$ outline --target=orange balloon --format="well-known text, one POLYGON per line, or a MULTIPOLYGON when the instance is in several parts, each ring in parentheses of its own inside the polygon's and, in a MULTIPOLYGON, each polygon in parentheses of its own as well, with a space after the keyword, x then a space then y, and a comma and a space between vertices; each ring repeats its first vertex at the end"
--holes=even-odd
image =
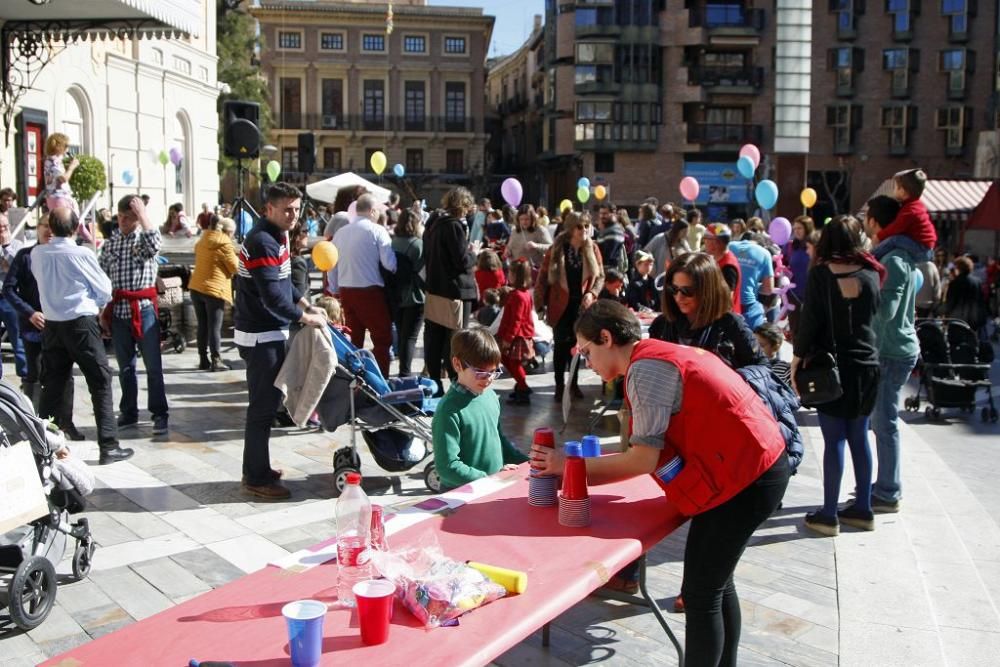
POLYGON ((595 197, 599 200, 604 200, 607 194, 606 188, 602 185, 599 185, 594 188, 594 193, 595 197))
POLYGON ((312 250, 312 259, 317 269, 324 272, 328 271, 335 267, 339 258, 339 252, 335 245, 329 241, 324 240, 317 243, 312 250))

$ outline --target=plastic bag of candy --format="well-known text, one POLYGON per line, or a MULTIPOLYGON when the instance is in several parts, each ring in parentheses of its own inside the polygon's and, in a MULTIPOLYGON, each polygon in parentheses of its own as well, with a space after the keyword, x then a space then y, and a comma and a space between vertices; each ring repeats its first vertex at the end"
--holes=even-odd
POLYGON ((428 629, 448 624, 463 614, 504 596, 507 591, 475 569, 445 556, 431 533, 423 537, 423 544, 407 548, 373 553, 372 560, 377 570, 396 585, 396 596, 428 629))

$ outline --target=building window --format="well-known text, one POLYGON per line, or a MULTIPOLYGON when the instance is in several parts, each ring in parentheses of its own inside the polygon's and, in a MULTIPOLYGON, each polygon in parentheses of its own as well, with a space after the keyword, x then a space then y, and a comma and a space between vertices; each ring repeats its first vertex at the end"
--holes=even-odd
POLYGON ((302 32, 282 31, 278 31, 278 49, 285 50, 302 50, 302 32))
POLYGON ((946 153, 950 155, 959 154, 964 150, 967 131, 970 129, 972 116, 971 109, 961 106, 950 106, 936 110, 935 128, 944 131, 946 153))
POLYGON ((364 34, 362 38, 362 50, 366 52, 385 52, 385 37, 381 34, 364 34))
POLYGON ((857 0, 829 0, 829 11, 835 15, 837 23, 837 37, 841 39, 852 39, 856 37, 857 21, 857 14, 863 13, 863 5, 857 0))
POLYGON ((340 148, 326 147, 323 150, 323 166, 326 171, 339 173, 343 171, 342 166, 342 152, 340 148))
POLYGON ((204 66, 199 66, 199 79, 207 82, 209 74, 208 68, 204 66))
POLYGON ((594 153, 594 169, 596 173, 614 173, 614 153, 605 152, 594 153))
POLYGON ((446 152, 446 173, 453 174, 459 174, 464 173, 465 169, 464 164, 464 150, 460 149, 448 149, 446 152))
POLYGON ((175 56, 173 60, 174 69, 184 75, 190 76, 191 72, 191 62, 185 59, 178 56, 175 56))
POLYGON ((426 37, 421 35, 405 35, 403 42, 403 49, 405 53, 426 53, 426 37))
MULTIPOLYGON (((892 31, 894 39, 909 39, 912 35, 912 31, 913 15, 918 12, 914 6, 914 0, 886 0, 885 5, 885 12, 890 15, 892 22, 892 31)), ((919 0, 915 1, 919 4, 919 0)))
POLYGON ((614 69, 613 65, 577 65, 575 68, 575 84, 578 86, 590 84, 606 84, 614 82, 614 69))
POLYGON ((941 5, 941 14, 949 19, 949 38, 956 41, 968 39, 969 23, 969 19, 975 3, 968 0, 942 0, 941 5))
POLYGON ((464 82, 446 82, 445 87, 445 115, 446 131, 465 131, 466 111, 466 87, 464 82))
POLYGON ((343 111, 343 81, 340 79, 322 79, 322 95, 321 99, 322 129, 337 129, 343 127, 342 117, 343 111))
POLYGON ((340 51, 344 50, 344 37, 343 33, 329 33, 325 32, 320 34, 320 46, 321 50, 327 50, 340 51))
POLYGON ((916 128, 917 110, 914 106, 899 104, 899 105, 882 106, 881 123, 882 128, 887 130, 887 135, 890 154, 897 155, 907 153, 911 129, 916 128))
POLYGON ((949 99, 961 99, 965 97, 968 74, 974 71, 974 59, 975 53, 966 49, 961 48, 957 49, 948 49, 940 52, 939 69, 948 76, 947 91, 949 99))
POLYGON ((412 173, 422 173, 424 170, 424 153, 423 149, 413 149, 411 148, 406 150, 405 157, 405 167, 407 172, 412 173))
POLYGON ((612 43, 578 43, 576 46, 576 64, 613 64, 615 60, 615 45, 612 43))
POLYGON ((365 80, 363 83, 363 117, 365 129, 382 129, 384 125, 384 80, 365 80))
POLYGON ((578 102, 576 106, 576 121, 583 121, 612 122, 612 111, 613 103, 609 101, 607 102, 578 102))
POLYGON ((862 109, 861 105, 845 104, 836 104, 827 107, 827 126, 833 130, 833 154, 842 154, 854 152, 855 147, 855 140, 857 132, 861 127, 862 121, 862 109))
POLYGON ((162 50, 157 48, 152 48, 152 58, 153 64, 162 66, 164 61, 164 55, 162 50))
POLYGON ((449 54, 466 54, 466 37, 446 36, 444 39, 444 53, 449 54))
POLYGON ((297 78, 279 78, 280 96, 280 106, 281 128, 286 129, 297 129, 301 128, 301 79, 297 78))
POLYGON ((893 97, 907 97, 910 93, 910 72, 918 71, 919 61, 919 53, 916 49, 904 48, 892 48, 883 50, 883 69, 891 73, 891 93, 893 97))
POLYGON ((426 107, 425 86, 425 82, 421 81, 406 81, 404 84, 404 107, 405 129, 408 131, 425 131, 425 111, 426 107))
POLYGON ((617 66, 615 70, 616 81, 626 83, 649 84, 660 84, 660 75, 661 49, 660 45, 626 43, 616 47, 616 60, 617 66))
POLYGON ((298 172, 298 152, 297 147, 290 148, 286 147, 282 149, 281 158, 282 172, 298 172))

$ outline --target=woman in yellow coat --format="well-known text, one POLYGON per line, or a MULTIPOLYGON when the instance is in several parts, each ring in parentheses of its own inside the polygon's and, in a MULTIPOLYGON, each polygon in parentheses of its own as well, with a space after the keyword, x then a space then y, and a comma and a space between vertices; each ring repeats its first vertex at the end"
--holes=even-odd
POLYGON ((230 219, 213 216, 207 230, 203 232, 195 247, 195 269, 188 284, 197 318, 197 342, 200 361, 198 369, 216 371, 229 370, 229 366, 223 362, 220 355, 221 333, 225 305, 232 302, 232 277, 237 273, 238 261, 233 240, 235 222, 230 219))

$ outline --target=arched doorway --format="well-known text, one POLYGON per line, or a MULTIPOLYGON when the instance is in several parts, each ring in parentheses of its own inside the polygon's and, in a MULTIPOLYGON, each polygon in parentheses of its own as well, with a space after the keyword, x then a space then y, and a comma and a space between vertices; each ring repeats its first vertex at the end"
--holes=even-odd
POLYGON ((181 202, 189 215, 195 212, 193 173, 193 165, 194 157, 190 154, 194 147, 190 120, 186 112, 182 110, 175 115, 171 147, 176 148, 179 154, 179 160, 173 165, 172 182, 167 184, 167 192, 173 192, 173 202, 181 202))

